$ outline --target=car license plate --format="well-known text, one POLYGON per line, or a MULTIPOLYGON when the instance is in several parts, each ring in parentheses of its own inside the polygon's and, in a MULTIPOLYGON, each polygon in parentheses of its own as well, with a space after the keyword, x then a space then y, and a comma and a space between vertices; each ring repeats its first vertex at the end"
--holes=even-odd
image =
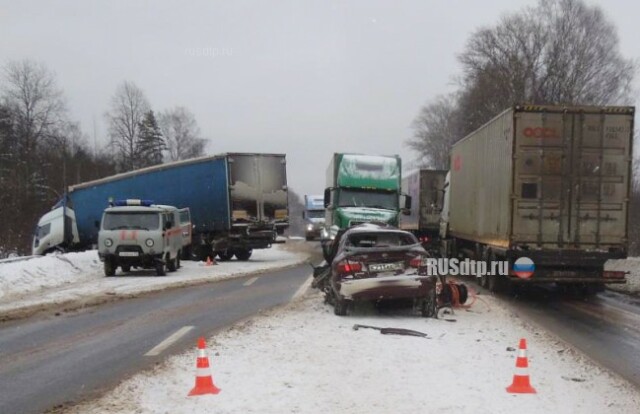
POLYGON ((398 262, 394 263, 372 264, 369 265, 369 271, 376 272, 382 272, 400 270, 404 269, 403 263, 401 262, 398 262))
POLYGON ((124 252, 119 252, 119 256, 130 257, 135 257, 139 256, 139 253, 137 252, 132 252, 122 251, 124 252))

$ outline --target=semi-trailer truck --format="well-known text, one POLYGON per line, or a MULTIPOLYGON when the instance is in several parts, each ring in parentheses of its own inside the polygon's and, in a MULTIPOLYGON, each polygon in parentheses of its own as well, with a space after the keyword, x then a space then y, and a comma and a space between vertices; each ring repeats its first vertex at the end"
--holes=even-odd
POLYGON ((462 255, 485 261, 508 260, 512 268, 517 260, 525 271, 514 271, 507 277, 496 275, 483 277, 480 282, 492 290, 499 290, 506 282, 533 283, 552 282, 584 287, 588 292, 600 290, 606 283, 625 283, 624 272, 603 271, 605 260, 626 258, 628 242, 628 222, 634 116, 634 107, 575 107, 526 105, 509 108, 452 147, 450 177, 445 185, 445 198, 441 229, 444 256, 453 257, 462 255))
POLYGON ((321 236, 321 241, 325 258, 330 258, 331 243, 336 237, 338 233, 354 225, 374 221, 398 226, 398 219, 400 212, 408 213, 411 205, 411 198, 401 194, 401 160, 398 155, 390 156, 385 156, 339 153, 335 153, 331 158, 326 174, 326 180, 327 186, 324 193, 325 223, 321 236))
POLYGON ((305 230, 305 238, 308 242, 319 238, 325 221, 325 215, 324 200, 322 195, 304 195, 304 208, 303 215, 305 230))
POLYGON ((448 170, 441 170, 421 169, 410 174, 402 179, 402 191, 410 196, 412 203, 409 214, 400 216, 400 228, 413 233, 428 251, 439 251, 440 247, 439 235, 440 219, 443 206, 445 178, 448 170))
POLYGON ((33 240, 33 254, 42 254, 56 249, 75 250, 92 248, 96 245, 100 221, 103 211, 111 201, 121 199, 148 199, 155 203, 189 208, 193 225, 191 251, 188 255, 201 260, 216 254, 223 260, 231 259, 234 255, 241 260, 246 260, 251 256, 252 250, 270 247, 288 226, 288 213, 286 167, 285 154, 226 153, 170 163, 124 173, 69 187, 62 200, 40 219, 33 240))

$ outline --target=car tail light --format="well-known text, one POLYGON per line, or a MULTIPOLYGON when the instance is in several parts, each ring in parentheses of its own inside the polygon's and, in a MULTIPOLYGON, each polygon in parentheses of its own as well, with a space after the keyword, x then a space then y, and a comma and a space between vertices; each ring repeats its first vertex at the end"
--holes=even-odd
POLYGON ((426 236, 422 236, 418 238, 421 243, 425 243, 429 242, 429 238, 426 236))
POLYGON ((354 262, 343 261, 339 263, 338 262, 337 269, 340 274, 349 274, 362 271, 362 264, 358 262, 354 262))
POLYGON ((422 257, 416 257, 412 259, 411 258, 409 265, 414 268, 418 268, 422 266, 422 257))
POLYGON ((602 276, 606 279, 621 279, 625 277, 626 272, 622 271, 604 271, 602 276))

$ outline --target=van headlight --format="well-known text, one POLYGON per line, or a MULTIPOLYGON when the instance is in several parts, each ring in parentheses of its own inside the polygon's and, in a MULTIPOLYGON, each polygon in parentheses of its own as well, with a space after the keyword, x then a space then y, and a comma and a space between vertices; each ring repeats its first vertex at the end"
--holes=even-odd
POLYGON ((146 246, 151 247, 154 245, 154 240, 152 239, 147 239, 145 242, 146 246))
POLYGON ((112 239, 108 238, 107 237, 104 241, 105 246, 107 247, 111 247, 113 244, 113 243, 112 239))

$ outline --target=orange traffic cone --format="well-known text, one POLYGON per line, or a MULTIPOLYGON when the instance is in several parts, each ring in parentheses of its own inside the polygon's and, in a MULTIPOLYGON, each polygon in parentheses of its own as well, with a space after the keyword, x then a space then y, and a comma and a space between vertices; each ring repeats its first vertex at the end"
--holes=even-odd
POLYGON ((195 387, 189 392, 188 396, 202 395, 207 394, 218 394, 221 390, 214 385, 210 369, 209 362, 205 349, 205 341, 203 337, 200 337, 198 341, 198 350, 197 365, 195 387))
POLYGON ((536 393, 536 390, 531 386, 528 371, 528 359, 526 354, 527 348, 526 343, 526 339, 522 338, 520 341, 518 355, 516 361, 516 370, 513 379, 512 385, 506 388, 507 392, 512 393, 536 393))

